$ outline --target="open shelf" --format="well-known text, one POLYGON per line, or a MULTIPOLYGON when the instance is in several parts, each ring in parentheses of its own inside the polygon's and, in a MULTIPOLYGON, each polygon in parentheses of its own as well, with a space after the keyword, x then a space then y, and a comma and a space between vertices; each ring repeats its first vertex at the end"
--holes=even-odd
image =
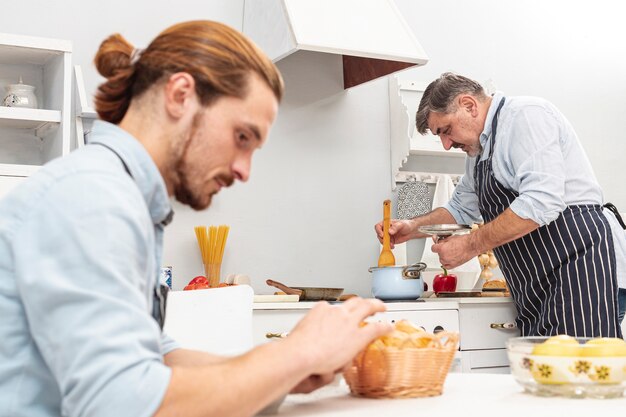
POLYGON ((54 110, 23 108, 9 107, 0 107, 0 127, 20 129, 33 129, 38 130, 46 128, 50 124, 52 126, 61 124, 61 112, 54 110))
POLYGON ((4 176, 8 176, 23 177, 29 176, 38 170, 41 166, 33 165, 7 164, 0 164, 0 175, 4 176))
POLYGON ((0 107, 0 184, 0 195, 7 189, 3 184, 15 184, 20 181, 15 178, 26 177, 37 171, 41 166, 54 159, 69 154, 71 150, 71 94, 72 90, 71 67, 71 55, 72 45, 70 41, 0 33, 0 91, 5 92, 10 84, 14 84, 20 80, 25 84, 32 85, 40 108, 0 107))

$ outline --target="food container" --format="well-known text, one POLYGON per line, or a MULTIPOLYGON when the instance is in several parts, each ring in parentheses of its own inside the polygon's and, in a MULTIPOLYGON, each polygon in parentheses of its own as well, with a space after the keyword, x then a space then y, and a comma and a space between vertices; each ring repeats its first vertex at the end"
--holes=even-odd
POLYGON ((443 385, 458 347, 458 333, 441 332, 434 335, 426 332, 409 337, 410 344, 405 343, 389 346, 382 343, 372 343, 353 360, 352 364, 345 369, 343 375, 353 395, 371 398, 410 398, 442 395, 443 385), (413 344, 421 345, 424 347, 413 347, 413 344))
POLYGON ((421 272, 427 267, 425 263, 417 263, 407 266, 370 267, 369 270, 373 275, 372 280, 372 295, 377 298, 383 300, 414 300, 420 297, 423 293, 424 289, 424 285, 421 272))
POLYGON ((37 99, 35 93, 34 94, 35 87, 30 85, 24 84, 20 76, 19 83, 15 84, 11 84, 7 86, 7 92, 2 101, 2 105, 8 107, 37 108, 37 99))
POLYGON ((572 338, 568 336, 549 337, 520 337, 509 339, 507 343, 507 350, 513 377, 527 392, 542 396, 559 396, 579 398, 609 398, 622 397, 626 386, 626 342, 620 339, 610 338, 572 338))

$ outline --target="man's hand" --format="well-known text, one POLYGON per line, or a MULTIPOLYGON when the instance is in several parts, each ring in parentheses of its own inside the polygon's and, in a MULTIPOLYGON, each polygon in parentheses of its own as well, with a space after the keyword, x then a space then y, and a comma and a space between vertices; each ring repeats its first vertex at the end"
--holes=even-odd
MULTIPOLYGON (((411 239, 415 233, 415 227, 411 220, 405 220, 391 219, 390 222, 389 232, 390 238, 390 247, 393 249, 396 243, 402 243, 407 241, 411 239)), ((378 239, 382 244, 383 238, 383 222, 380 222, 375 225, 375 230, 377 234, 378 239)))
POLYGON ((393 327, 390 323, 382 322, 369 323, 366 327, 360 325, 366 318, 376 313, 386 310, 385 305, 379 300, 354 297, 339 305, 331 305, 325 302, 318 302, 281 343, 290 344, 301 353, 302 358, 309 367, 310 375, 321 375, 332 374, 348 365, 357 354, 361 350, 374 339, 392 331, 393 327))
POLYGON ((452 236, 443 240, 440 240, 432 246, 432 251, 439 254, 441 265, 448 269, 456 267, 468 261, 473 257, 526 235, 539 227, 539 225, 530 219, 523 219, 518 216, 509 208, 508 208, 491 222, 485 225, 469 235, 457 236, 452 236))
MULTIPOLYGON (((424 215, 408 220, 391 219, 389 229, 391 248, 394 248, 395 244, 399 244, 412 239, 428 237, 417 230, 419 226, 435 224, 451 224, 456 222, 454 218, 445 208, 436 208, 436 209, 424 215)), ((383 236, 383 222, 380 222, 375 225, 375 229, 378 239, 382 244, 383 236)))
POLYGON ((464 235, 460 236, 453 236, 443 239, 439 239, 437 243, 433 244, 431 250, 439 255, 440 261, 442 266, 447 269, 451 269, 463 264, 479 254, 473 252, 473 249, 471 248, 470 235, 464 235))
POLYGON ((304 394, 312 392, 334 381, 336 373, 335 372, 331 373, 319 375, 317 374, 311 375, 302 381, 297 385, 289 392, 292 394, 304 394))

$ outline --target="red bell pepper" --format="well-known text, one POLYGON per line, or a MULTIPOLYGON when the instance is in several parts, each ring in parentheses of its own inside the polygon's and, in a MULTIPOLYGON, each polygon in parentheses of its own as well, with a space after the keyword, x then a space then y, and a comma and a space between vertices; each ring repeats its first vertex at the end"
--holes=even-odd
POLYGON ((456 290, 457 280, 457 276, 453 274, 448 274, 448 271, 442 265, 443 274, 438 274, 434 276, 433 283, 433 289, 436 294, 440 292, 453 292, 456 290))

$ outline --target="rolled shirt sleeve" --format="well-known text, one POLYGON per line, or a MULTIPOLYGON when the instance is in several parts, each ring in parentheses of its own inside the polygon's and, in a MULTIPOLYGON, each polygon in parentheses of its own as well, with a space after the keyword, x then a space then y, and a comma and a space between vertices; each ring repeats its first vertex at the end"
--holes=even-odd
MULTIPOLYGON (((565 164, 560 142, 560 129, 556 117, 548 108, 541 106, 525 106, 514 112, 508 131, 498 135, 499 142, 496 143, 496 152, 501 145, 503 153, 503 167, 494 167, 494 171, 500 170, 511 183, 506 185, 520 194, 510 205, 511 210, 522 218, 532 220, 542 226, 556 219, 565 208, 565 164)), ((494 158, 494 164, 499 163, 498 159, 494 158)))
POLYGON ((143 207, 145 203, 130 179, 110 178, 75 181, 69 175, 47 191, 34 212, 29 213, 15 242, 15 261, 18 286, 34 340, 43 359, 58 384, 62 400, 62 415, 75 417, 136 416, 152 416, 162 402, 172 372, 163 362, 162 349, 173 346, 170 341, 163 342, 159 326, 149 313, 149 297, 155 281, 146 280, 153 268, 146 256, 147 242, 154 238, 152 224, 145 224, 148 217, 135 210, 124 210, 130 206, 143 207), (71 207, 61 202, 75 201, 71 207))
POLYGON ((457 224, 471 224, 477 222, 481 222, 482 218, 480 213, 477 195, 475 191, 473 173, 473 167, 475 162, 475 158, 466 158, 466 171, 459 181, 449 202, 443 206, 454 218, 457 224))
POLYGON ((166 334, 162 332, 161 339, 161 355, 164 356, 174 350, 181 348, 180 344, 177 342, 172 338, 166 334))

